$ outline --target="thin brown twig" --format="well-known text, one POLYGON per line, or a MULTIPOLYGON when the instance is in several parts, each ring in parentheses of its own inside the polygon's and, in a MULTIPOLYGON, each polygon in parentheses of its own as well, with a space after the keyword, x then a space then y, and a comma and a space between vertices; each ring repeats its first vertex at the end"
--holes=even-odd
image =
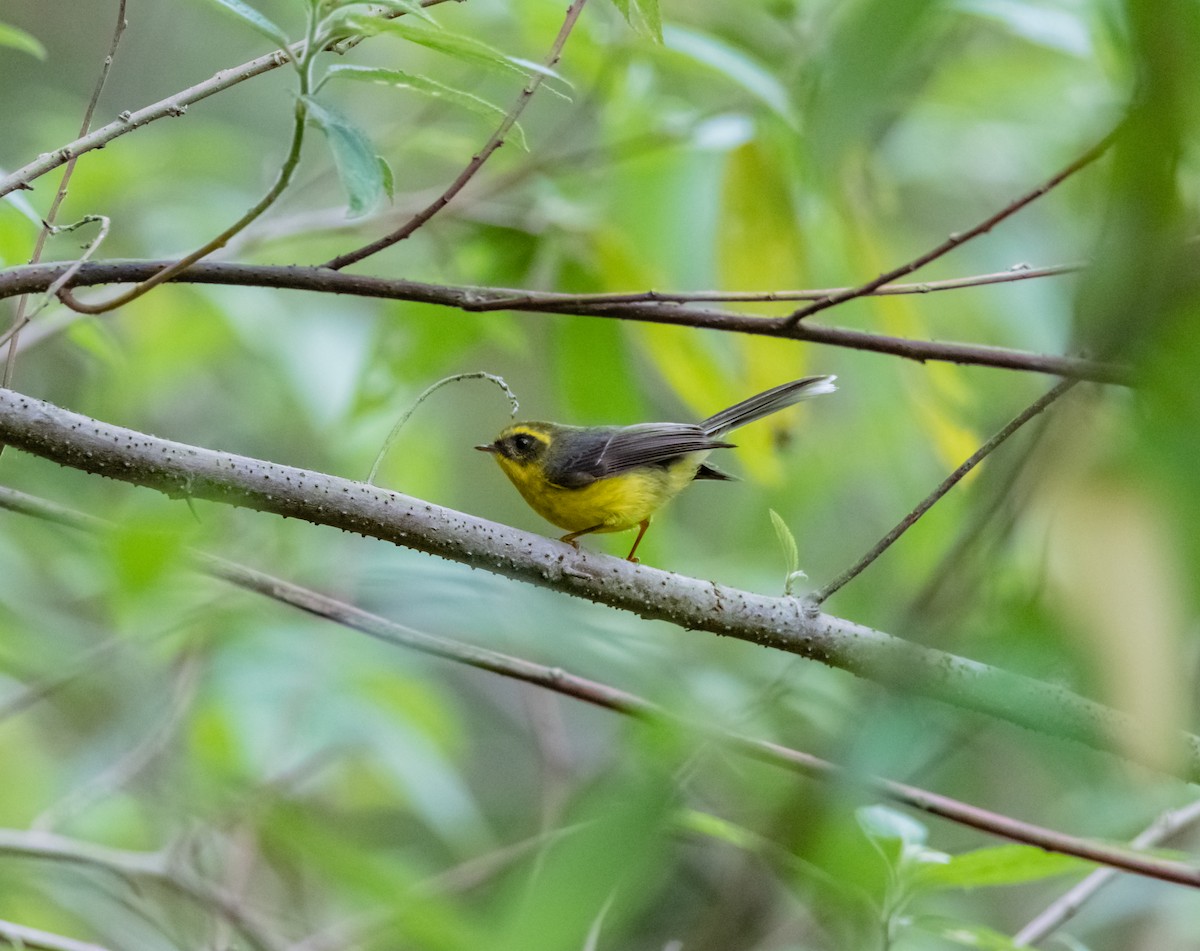
MULTIPOLYGON (((475 176, 494 152, 500 148, 509 132, 546 78, 545 72, 535 72, 529 79, 491 137, 440 196, 394 231, 362 247, 338 256, 323 264, 326 269, 339 270, 365 259, 407 238, 425 224, 452 200, 475 176)), ((568 8, 561 28, 544 63, 547 70, 552 70, 560 60, 564 46, 578 19, 586 0, 574 0, 568 8)))
MULTIPOLYGON (((640 719, 661 719, 697 733, 746 756, 811 777, 856 784, 878 795, 979 831, 1157 879, 1200 889, 1200 870, 1187 864, 1073 836, 1024 822, 907 784, 873 776, 864 776, 807 753, 712 726, 690 722, 637 695, 612 686, 506 654, 418 631, 312 590, 216 556, 196 552, 190 553, 195 567, 219 579, 384 642, 522 681, 610 711, 640 719)), ((0 507, 90 532, 106 525, 103 520, 0 486, 0 507)))
POLYGON ((862 558, 831 582, 809 595, 806 601, 814 607, 818 606, 856 577, 879 557, 932 507, 985 458, 1031 419, 1038 415, 1075 385, 1079 381, 1066 378, 1012 419, 957 468, 931 493, 870 549, 862 558))
MULTIPOLYGON (((533 311, 653 323, 748 334, 893 355, 920 362, 938 361, 1042 373, 1129 386, 1132 377, 1129 368, 1119 364, 967 343, 917 340, 849 329, 804 323, 792 328, 785 317, 764 317, 685 305, 667 307, 651 304, 613 304, 596 307, 557 305, 533 311)), ((177 282, 282 288, 427 303, 473 312, 483 309, 491 300, 516 294, 513 289, 441 285, 398 279, 394 280, 336 272, 323 268, 203 262, 170 279, 177 282)), ((168 261, 120 261, 86 265, 68 283, 73 287, 137 281, 160 270, 168 261)), ((0 273, 0 298, 45 288, 62 274, 63 264, 13 267, 0 273)))
MULTIPOLYGON (((477 308, 481 311, 512 310, 539 310, 558 305, 589 306, 631 303, 664 304, 742 302, 761 303, 818 300, 851 290, 847 287, 836 288, 738 292, 732 291, 669 292, 656 291, 587 294, 531 293, 493 300, 477 308)), ((1088 266, 1085 261, 1035 268, 1019 265, 1005 271, 919 283, 885 284, 862 296, 884 296, 920 294, 1029 280, 1077 272, 1088 266)))
MULTIPOLYGON (((1026 947, 1043 940, 1076 915, 1093 896, 1115 878, 1115 871, 1109 866, 1094 871, 1056 900, 1033 919, 1012 939, 1015 947, 1026 947)), ((1200 821, 1200 799, 1182 807, 1163 813, 1140 834, 1131 841, 1132 846, 1139 849, 1151 849, 1200 821)))
MULTIPOLYGON (((126 0, 118 0, 117 21, 108 50, 81 122, 79 136, 85 136, 90 128, 96 107, 101 96, 127 24, 126 13, 126 0)), ((67 161, 60 183, 39 231, 29 263, 36 264, 41 258, 47 239, 55 230, 54 224, 60 207, 68 192, 68 187, 79 156, 73 154, 67 161)), ((6 358, 0 385, 10 387, 14 371, 20 332, 26 321, 27 296, 22 296, 18 301, 8 337, 6 358)))
POLYGON ((1037 187, 1019 197, 1000 210, 967 230, 952 234, 942 243, 913 259, 858 286, 832 294, 794 312, 788 318, 791 325, 796 325, 806 317, 828 308, 868 294, 913 272, 946 254, 970 240, 990 231, 995 226, 1053 189, 1069 177, 1097 160, 1111 147, 1121 130, 1120 125, 1095 145, 1037 187))

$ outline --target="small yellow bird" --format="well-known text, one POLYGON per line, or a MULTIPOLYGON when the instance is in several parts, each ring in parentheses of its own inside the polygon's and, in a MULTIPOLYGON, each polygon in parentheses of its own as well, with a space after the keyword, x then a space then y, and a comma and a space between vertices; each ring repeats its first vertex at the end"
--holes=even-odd
POLYGON ((626 559, 632 561, 654 513, 695 479, 728 480, 732 478, 704 462, 713 449, 734 447, 716 437, 774 413, 799 401, 835 391, 835 376, 823 375, 792 381, 755 395, 696 424, 662 422, 623 426, 579 427, 539 421, 515 423, 503 430, 494 442, 474 448, 493 454, 503 471, 536 513, 568 532, 561 540, 576 546, 576 538, 586 534, 625 531, 637 525, 641 528, 626 559))

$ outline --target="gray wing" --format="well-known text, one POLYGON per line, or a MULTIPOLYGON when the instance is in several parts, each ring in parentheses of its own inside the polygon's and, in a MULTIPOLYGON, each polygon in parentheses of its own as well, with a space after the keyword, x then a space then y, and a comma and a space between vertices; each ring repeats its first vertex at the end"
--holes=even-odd
POLYGON ((673 423, 649 423, 625 427, 603 428, 588 434, 590 438, 585 442, 576 440, 578 447, 569 456, 555 460, 554 473, 548 473, 555 484, 571 488, 583 486, 602 478, 614 476, 644 466, 665 467, 682 456, 694 452, 731 447, 732 444, 710 438, 698 425, 673 423))

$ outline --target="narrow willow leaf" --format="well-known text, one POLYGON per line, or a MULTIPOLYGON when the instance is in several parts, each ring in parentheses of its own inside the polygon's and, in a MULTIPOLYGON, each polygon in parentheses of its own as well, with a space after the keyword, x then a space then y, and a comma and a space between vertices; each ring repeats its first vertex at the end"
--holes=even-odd
POLYGON ((25 31, 9 25, 0 23, 0 46, 13 48, 29 54, 39 59, 46 59, 46 51, 42 43, 33 36, 25 31))
POLYGON ((281 48, 286 48, 290 42, 289 38, 283 29, 252 7, 239 0, 208 0, 224 10, 232 14, 264 36, 270 39, 281 48))
POLYGON ((366 20, 360 19, 355 21, 355 27, 362 32, 391 34, 460 60, 499 70, 513 71, 527 77, 535 72, 566 82, 559 74, 545 66, 509 56, 476 39, 441 29, 434 30, 392 20, 366 20))
POLYGON ((889 839, 896 840, 906 845, 923 845, 928 836, 928 829, 924 824, 902 812, 887 806, 870 806, 857 809, 855 813, 857 822, 867 836, 873 839, 889 839))
POLYGON ((431 14, 419 3, 414 0, 370 0, 370 5, 377 7, 383 7, 389 10, 407 13, 430 23, 436 23, 431 14))
POLYGON ((394 199, 395 189, 395 182, 393 170, 388 162, 383 156, 377 155, 376 160, 379 166, 382 179, 383 190, 389 200, 394 199))
POLYGON ((658 43, 663 43, 663 26, 659 0, 634 0, 636 5, 645 23, 647 34, 658 43))
MULTIPOLYGON (((348 65, 335 65, 327 71, 325 79, 339 79, 373 83, 408 89, 452 103, 492 121, 502 121, 506 114, 502 108, 470 93, 443 84, 427 77, 395 69, 348 65)), ((524 134, 519 124, 514 124, 510 135, 523 150, 529 151, 524 134)))
POLYGON ((773 509, 769 509, 770 518, 786 563, 785 582, 786 593, 790 595, 792 586, 798 575, 804 577, 803 572, 799 572, 799 564, 798 547, 793 534, 782 517, 773 509))
MULTIPOLYGON (((29 220, 34 227, 42 227, 42 217, 27 199, 18 190, 4 196, 4 200, 10 204, 21 214, 29 220)), ((0 177, 4 174, 4 170, 0 168, 0 177)))
POLYGON ((1088 870, 1093 866, 1084 860, 1070 856, 1046 852, 1033 846, 1015 844, 983 848, 952 856, 949 862, 924 868, 919 872, 918 881, 923 887, 946 888, 971 888, 1019 884, 1088 870))
POLYGON ((355 124, 330 108, 317 102, 311 97, 304 97, 310 120, 322 130, 329 145, 339 177, 347 194, 349 215, 356 218, 374 209, 383 200, 386 184, 374 147, 365 133, 355 124))
POLYGON ((791 124, 796 124, 789 94, 773 73, 744 52, 709 34, 672 25, 664 31, 666 46, 716 71, 754 96, 791 124))
POLYGON ((978 949, 982 951, 1018 951, 1019 946, 1009 937, 985 926, 951 919, 932 916, 923 916, 914 922, 914 928, 962 947, 978 949))
POLYGON ((613 3, 627 23, 634 31, 659 43, 663 43, 663 36, 661 14, 658 0, 631 0, 613 0, 613 3))

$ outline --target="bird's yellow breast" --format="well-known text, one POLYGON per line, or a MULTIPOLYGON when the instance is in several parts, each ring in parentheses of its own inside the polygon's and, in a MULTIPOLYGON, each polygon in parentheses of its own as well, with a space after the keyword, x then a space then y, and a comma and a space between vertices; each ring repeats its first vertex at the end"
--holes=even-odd
POLYGON ((626 530, 647 519, 691 482, 708 452, 688 454, 667 467, 647 467, 596 481, 580 488, 567 488, 549 483, 540 467, 497 456, 497 461, 529 505, 545 519, 570 532, 614 532, 626 530))

